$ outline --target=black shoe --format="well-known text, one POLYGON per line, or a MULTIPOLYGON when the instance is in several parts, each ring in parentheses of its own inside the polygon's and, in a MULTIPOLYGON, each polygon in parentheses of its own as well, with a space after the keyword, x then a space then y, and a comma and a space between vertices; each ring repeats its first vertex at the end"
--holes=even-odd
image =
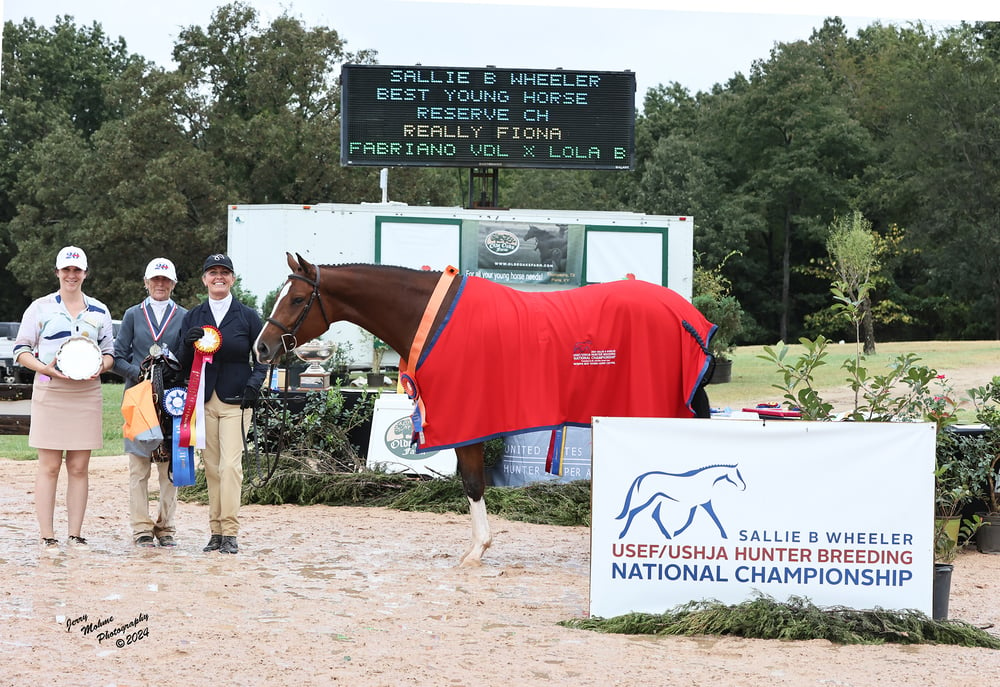
POLYGON ((151 548, 155 546, 154 541, 152 536, 146 535, 138 537, 135 541, 135 545, 138 547, 147 548, 151 548))
POLYGON ((159 545, 162 547, 176 547, 176 541, 172 535, 160 535, 158 538, 159 545))
POLYGON ((222 535, 218 534, 212 534, 208 543, 203 549, 204 552, 207 552, 219 550, 222 544, 223 540, 222 535))
POLYGON ((239 553, 238 552, 237 536, 223 536, 221 544, 219 548, 220 553, 233 554, 239 553))
POLYGON ((86 539, 80 536, 72 535, 68 537, 68 546, 76 550, 84 551, 88 551, 90 548, 86 539))

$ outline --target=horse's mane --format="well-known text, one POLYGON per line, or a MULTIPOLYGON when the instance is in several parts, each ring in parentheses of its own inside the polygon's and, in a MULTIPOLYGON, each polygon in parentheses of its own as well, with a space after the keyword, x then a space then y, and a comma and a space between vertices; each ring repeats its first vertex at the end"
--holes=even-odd
POLYGON ((440 274, 441 270, 420 270, 403 266, 375 264, 369 263, 341 263, 337 264, 316 264, 316 268, 327 268, 331 269, 350 268, 375 268, 383 270, 422 273, 427 272, 440 274))

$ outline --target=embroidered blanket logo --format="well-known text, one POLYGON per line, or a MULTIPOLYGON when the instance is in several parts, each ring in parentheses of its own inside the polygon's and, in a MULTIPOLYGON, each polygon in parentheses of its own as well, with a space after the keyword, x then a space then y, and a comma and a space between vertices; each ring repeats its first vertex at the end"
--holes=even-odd
POLYGON ((592 342, 588 340, 581 342, 577 342, 573 348, 573 366, 608 365, 615 365, 617 358, 617 349, 604 349, 594 350, 592 342))

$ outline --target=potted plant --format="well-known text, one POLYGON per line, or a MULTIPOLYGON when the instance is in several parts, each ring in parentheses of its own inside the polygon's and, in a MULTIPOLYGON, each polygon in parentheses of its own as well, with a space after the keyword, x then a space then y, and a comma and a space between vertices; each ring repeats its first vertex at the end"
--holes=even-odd
POLYGON ((381 365, 384 354, 389 350, 389 346, 379 338, 374 336, 370 336, 372 345, 372 370, 367 376, 367 386, 383 386, 385 380, 381 365))
POLYGON ((731 294, 731 282, 722 274, 721 270, 727 260, 739 251, 733 251, 725 257, 719 265, 713 268, 704 268, 701 264, 701 255, 697 253, 693 279, 693 305, 711 322, 718 326, 707 348, 715 361, 715 368, 710 383, 723 383, 731 381, 732 355, 736 345, 737 337, 743 332, 745 315, 742 306, 736 297, 731 294))
POLYGON ((986 429, 976 436, 967 438, 963 445, 963 451, 976 473, 974 496, 985 504, 985 511, 982 515, 983 526, 977 533, 977 549, 985 553, 1000 553, 1000 473, 1000 399, 1000 377, 994 376, 987 385, 969 390, 969 396, 975 406, 977 419, 986 429))
POLYGON ((925 413, 924 419, 937 422, 935 480, 935 527, 945 532, 952 542, 958 544, 962 509, 974 499, 979 473, 976 461, 969 456, 968 444, 977 439, 960 433, 954 427, 956 420, 956 408, 949 394, 934 397, 925 413))
POLYGON ((325 369, 329 372, 332 386, 340 386, 346 384, 350 381, 349 377, 353 346, 350 341, 339 342, 339 341, 334 344, 334 352, 332 357, 324 363, 325 369))
POLYGON ((961 520, 961 525, 957 536, 954 540, 945 529, 944 521, 940 520, 935 522, 934 543, 934 574, 932 588, 932 619, 937 620, 946 620, 948 616, 951 580, 953 565, 959 553, 968 543, 984 523, 978 514, 970 519, 961 520))

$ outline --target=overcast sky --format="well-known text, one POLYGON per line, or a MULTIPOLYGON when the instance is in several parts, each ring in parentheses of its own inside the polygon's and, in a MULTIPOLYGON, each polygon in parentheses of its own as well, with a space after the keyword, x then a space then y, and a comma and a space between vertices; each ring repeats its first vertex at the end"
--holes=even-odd
MULTIPOLYGON (((467 67, 561 68, 584 71, 635 71, 639 105, 647 88, 676 81, 693 92, 724 82, 737 72, 747 74, 754 59, 766 59, 775 43, 806 39, 826 16, 842 16, 851 35, 876 20, 897 24, 918 19, 938 28, 967 20, 1000 18, 1000 4, 968 0, 934 3, 924 0, 763 0, 753 3, 759 12, 750 14, 727 11, 748 3, 722 0, 681 1, 673 0, 475 0, 462 2, 414 0, 252 0, 265 23, 286 11, 308 25, 333 27, 347 43, 348 50, 375 49, 380 64, 467 67), (804 5, 815 9, 816 15, 793 14, 804 5), (683 10, 696 4, 702 12, 683 10)), ((72 15, 78 24, 100 23, 107 35, 124 37, 130 50, 169 68, 171 51, 182 26, 207 25, 220 0, 0 0, 5 19, 18 23, 28 16, 43 26, 51 26, 58 15, 72 15)))

